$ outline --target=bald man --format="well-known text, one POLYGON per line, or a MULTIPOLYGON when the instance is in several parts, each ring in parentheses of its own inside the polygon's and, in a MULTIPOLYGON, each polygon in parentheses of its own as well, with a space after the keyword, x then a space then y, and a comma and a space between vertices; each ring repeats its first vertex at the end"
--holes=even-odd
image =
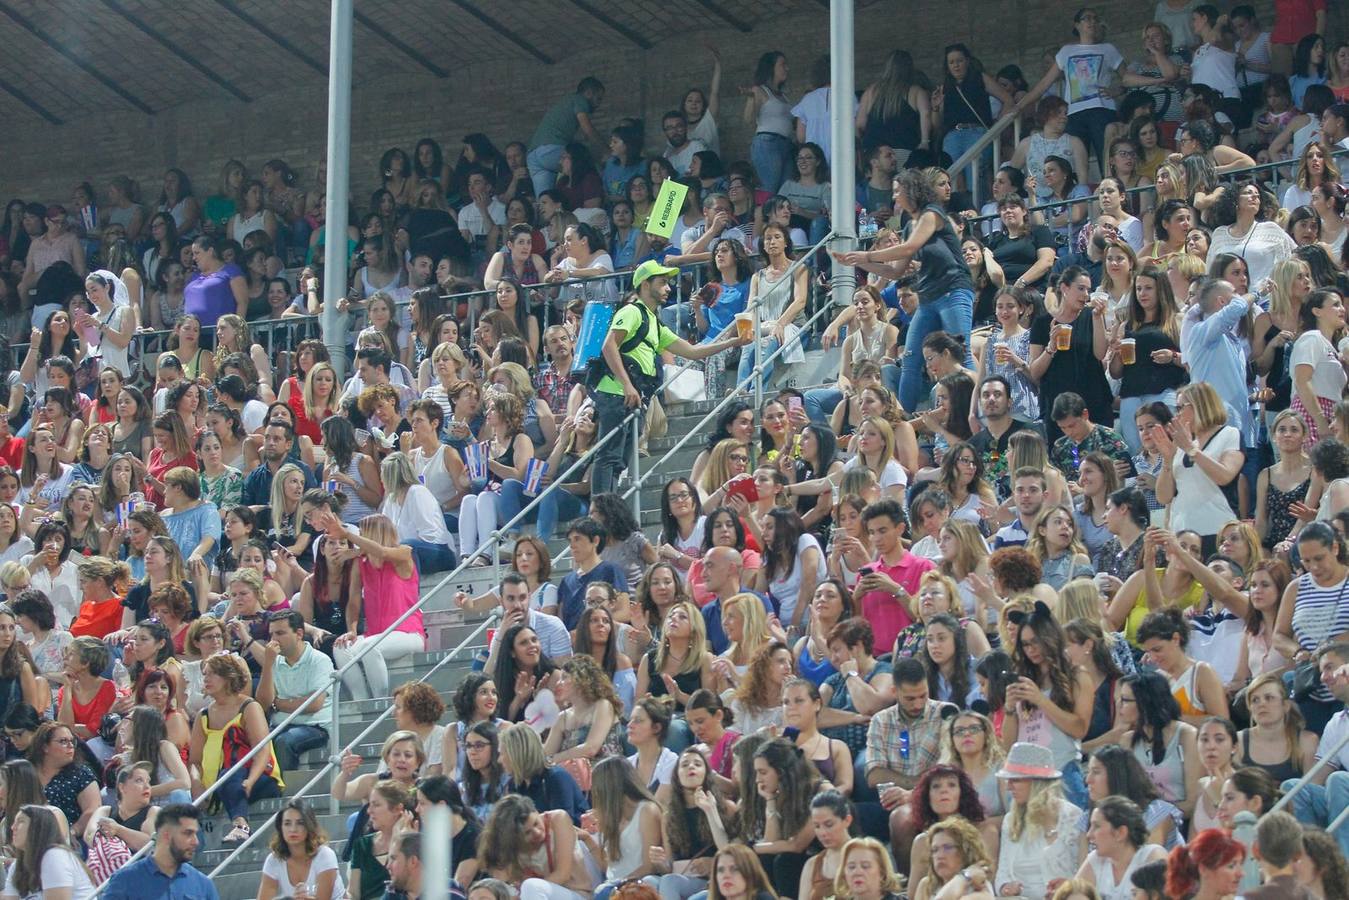
MULTIPOLYGON (((734 595, 742 592, 742 559, 739 551, 729 547, 713 547, 703 556, 704 580, 708 590, 715 598, 702 609, 709 645, 715 654, 725 653, 729 646, 729 642, 722 625, 722 603, 734 595)), ((771 603, 758 594, 768 615, 774 613, 771 603)))

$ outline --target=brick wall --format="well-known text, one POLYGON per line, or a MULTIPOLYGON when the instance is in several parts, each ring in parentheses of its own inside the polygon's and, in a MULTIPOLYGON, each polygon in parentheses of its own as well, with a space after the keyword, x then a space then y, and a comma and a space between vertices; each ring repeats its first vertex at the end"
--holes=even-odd
MULTIPOLYGON (((811 62, 829 48, 828 14, 824 6, 759 24, 751 33, 705 30, 668 37, 646 52, 597 27, 598 47, 562 57, 555 66, 544 66, 522 52, 508 63, 454 69, 451 79, 363 76, 352 97, 352 198, 362 207, 379 181, 376 172, 379 155, 390 146, 412 147, 422 135, 437 138, 453 162, 464 133, 482 130, 501 146, 511 139, 527 139, 541 111, 590 72, 604 80, 609 92, 597 121, 602 130, 619 116, 644 115, 649 146, 660 146, 660 113, 677 104, 685 87, 708 84, 711 63, 704 42, 719 46, 725 63, 719 122, 726 160, 746 157, 750 133, 741 120, 740 85, 748 83, 758 54, 766 49, 783 49, 792 67, 790 95, 798 98, 806 86, 811 62)), ((212 99, 147 116, 122 109, 61 126, 50 126, 31 116, 0 131, 0 197, 66 201, 75 183, 88 179, 102 191, 110 177, 126 173, 140 181, 144 200, 155 198, 164 168, 175 165, 189 172, 199 197, 214 192, 221 164, 232 156, 243 159, 255 176, 267 158, 285 158, 297 172, 304 187, 314 186, 317 163, 325 154, 326 82, 298 63, 291 70, 295 82, 246 104, 212 95, 212 99)), ((1033 81, 1043 69, 1042 53, 1067 41, 1076 0, 886 0, 859 8, 856 21, 857 83, 863 88, 878 71, 890 48, 908 48, 930 75, 939 75, 941 47, 952 41, 966 41, 991 71, 1015 60, 1033 81)), ((1154 3, 1147 0, 1114 6, 1106 14, 1111 36, 1128 58, 1133 57, 1154 3)), ((1349 35, 1349 4, 1332 4, 1331 35, 1349 35)), ((1261 15, 1272 19, 1272 0, 1255 3, 1261 15)), ((282 53, 269 44, 252 52, 282 53)), ((719 0, 733 10, 734 0, 719 0)))

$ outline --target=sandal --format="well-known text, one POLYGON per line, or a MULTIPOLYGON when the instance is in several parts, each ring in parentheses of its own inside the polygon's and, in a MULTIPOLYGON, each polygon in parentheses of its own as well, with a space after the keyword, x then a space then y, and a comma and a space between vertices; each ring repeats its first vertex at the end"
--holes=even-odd
POLYGON ((248 839, 251 834, 251 827, 247 824, 235 825, 231 831, 222 839, 222 846, 236 846, 248 839))

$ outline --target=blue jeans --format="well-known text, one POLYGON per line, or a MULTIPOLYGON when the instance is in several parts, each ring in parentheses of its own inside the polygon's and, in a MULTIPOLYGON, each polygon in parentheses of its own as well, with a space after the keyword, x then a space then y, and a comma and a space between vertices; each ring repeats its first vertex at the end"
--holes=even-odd
POLYGON ((757 132, 753 137, 750 150, 751 162, 763 189, 771 194, 776 194, 787 175, 791 158, 792 144, 787 137, 768 132, 757 132))
POLYGON ((820 388, 806 391, 804 395, 804 409, 812 422, 827 425, 833 411, 844 398, 843 392, 836 388, 820 388))
POLYGON ((554 186, 560 167, 560 158, 564 150, 564 145, 542 145, 528 152, 526 161, 536 197, 554 186))
POLYGON ((246 795, 243 784, 250 767, 245 766, 220 783, 215 795, 219 798, 230 819, 247 818, 249 802, 280 797, 281 791, 274 777, 266 774, 260 777, 254 786, 251 795, 246 795))
POLYGON ((1080 763, 1072 761, 1062 771, 1061 787, 1067 800, 1082 809, 1087 809, 1090 805, 1090 800, 1080 763))
POLYGON ((417 567, 421 576, 452 569, 457 563, 456 553, 448 546, 429 542, 418 539, 408 539, 399 543, 412 549, 417 567))
POLYGON ((1174 411, 1177 400, 1175 390, 1168 390, 1160 393, 1120 398, 1119 431, 1129 446, 1132 453, 1136 455, 1141 452, 1141 441, 1135 417, 1139 409, 1159 401, 1164 403, 1174 411))
POLYGON ((925 379, 922 345, 927 336, 936 331, 943 331, 965 341, 966 353, 965 366, 973 370, 974 364, 969 345, 972 324, 974 297, 972 290, 961 288, 926 302, 920 302, 908 329, 899 382, 899 401, 905 411, 915 411, 922 397, 925 379))
MULTIPOLYGON (((776 338, 766 337, 756 344, 750 344, 742 347, 737 376, 737 384, 751 377, 760 349, 765 359, 777 351, 781 345, 776 338)), ((765 386, 770 385, 777 361, 770 361, 763 366, 762 381, 765 386)))
MULTIPOLYGON (((986 129, 981 127, 963 128, 949 130, 942 139, 942 150, 950 156, 953 164, 979 141, 986 133, 986 129)), ((966 189, 972 189, 976 166, 983 171, 991 170, 992 160, 992 148, 991 143, 974 163, 961 170, 966 180, 966 189)), ((981 193, 981 199, 988 196, 987 185, 981 193)))
POLYGON ((320 726, 305 724, 290 724, 273 739, 274 746, 283 771, 290 771, 299 767, 301 754, 309 750, 325 746, 329 737, 327 730, 320 726))
MULTIPOLYGON (((537 522, 536 534, 544 542, 553 538, 558 521, 569 521, 586 514, 588 505, 585 499, 561 489, 544 494, 536 507, 528 513, 522 522, 511 527, 515 532, 523 522, 537 522)), ((499 513, 503 524, 508 522, 536 498, 525 496, 523 483, 516 479, 507 479, 501 483, 499 513)))
POLYGON ((671 304, 660 309, 658 313, 659 322, 682 336, 694 336, 695 343, 698 338, 696 330, 692 305, 689 301, 671 304))
MULTIPOLYGON (((1292 798, 1293 815, 1302 823, 1324 828, 1337 818, 1349 804, 1349 772, 1337 771, 1330 774, 1324 785, 1308 784, 1292 798)), ((1349 827, 1342 826, 1334 835, 1342 851, 1349 857, 1349 827)), ((1281 789, 1286 793, 1302 779, 1285 780, 1281 789)))

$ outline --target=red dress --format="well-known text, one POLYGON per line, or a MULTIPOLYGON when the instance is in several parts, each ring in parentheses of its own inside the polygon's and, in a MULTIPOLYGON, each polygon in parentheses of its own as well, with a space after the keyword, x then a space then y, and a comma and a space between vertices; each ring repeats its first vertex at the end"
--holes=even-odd
POLYGON ((306 411, 303 395, 303 387, 298 381, 296 376, 291 376, 286 379, 290 389, 287 404, 293 413, 296 424, 295 430, 297 435, 306 436, 316 445, 321 443, 321 435, 318 423, 309 417, 306 411))

